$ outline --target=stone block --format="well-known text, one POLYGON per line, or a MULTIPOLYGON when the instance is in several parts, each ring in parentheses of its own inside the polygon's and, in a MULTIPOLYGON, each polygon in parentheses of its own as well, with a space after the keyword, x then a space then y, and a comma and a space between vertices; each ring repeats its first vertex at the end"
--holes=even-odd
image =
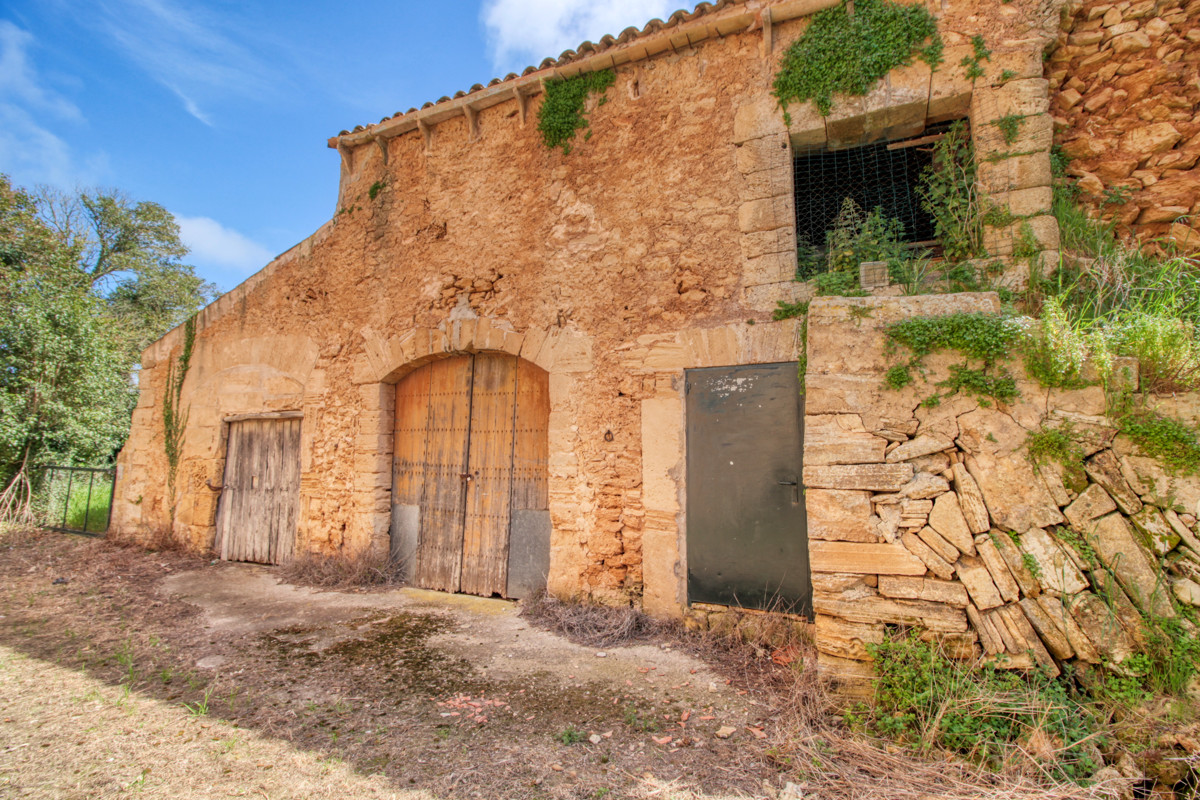
POLYGON ((931 571, 941 579, 948 580, 954 575, 954 568, 952 563, 944 559, 939 555, 915 534, 908 532, 901 537, 902 544, 931 571))
POLYGON ((777 196, 743 202, 738 209, 738 224, 740 232, 747 233, 772 230, 788 225, 791 221, 790 216, 791 198, 786 196, 777 196))
POLYGON ((1008 534, 998 530, 990 532, 989 539, 1007 566, 1010 574, 1015 581, 1023 594, 1030 597, 1035 597, 1041 595, 1041 588, 1037 579, 1025 563, 1021 552, 1016 544, 1008 534))
POLYGON ((968 594, 963 584, 957 581, 919 577, 885 576, 881 575, 878 582, 879 593, 884 596, 896 599, 907 599, 943 603, 964 609, 968 603, 968 594))
MULTIPOLYGON (((1173 498, 1174 505, 1181 506, 1188 513, 1196 515, 1200 512, 1200 481, 1167 473, 1155 459, 1139 455, 1123 455, 1119 458, 1122 465, 1121 475, 1123 479, 1128 475, 1125 485, 1130 486, 1148 498, 1173 498)), ((1135 449, 1119 436, 1114 443, 1114 449, 1125 448, 1131 452, 1135 449)))
POLYGON ((973 84, 965 75, 960 65, 963 58, 972 55, 972 47, 968 45, 958 45, 945 48, 943 65, 932 74, 928 114, 928 121, 932 123, 956 119, 966 116, 970 108, 973 84))
MULTIPOLYGON (((1074 652, 1075 656, 1085 662, 1094 664, 1100 662, 1101 658, 1099 653, 1080 627, 1059 597, 1048 593, 1043 593, 1035 599, 1045 616, 1056 626, 1062 630, 1068 644, 1074 652)), ((1023 605, 1029 599, 1021 601, 1023 605)))
POLYGON ((989 516, 983 496, 976 482, 962 462, 953 464, 954 486, 959 503, 960 509, 967 524, 972 533, 981 533, 989 530, 990 525, 989 516))
POLYGON ((1160 122, 1153 124, 1133 127, 1121 137, 1119 146, 1122 151, 1129 153, 1138 157, 1141 164, 1153 154, 1165 152, 1171 149, 1182 137, 1178 130, 1170 122, 1160 122))
POLYGON ((865 574, 924 575, 926 569, 923 563, 899 543, 862 543, 809 540, 810 569, 814 572, 865 574))
POLYGON ((817 651, 817 668, 822 678, 830 681, 838 697, 849 703, 873 703, 876 677, 871 663, 852 659, 841 658, 828 653, 817 651))
POLYGON ((1038 77, 1012 81, 996 87, 977 86, 973 94, 971 104, 971 118, 973 127, 1011 115, 1027 116, 1043 114, 1049 112, 1049 83, 1044 78, 1038 77))
POLYGON ((1038 581, 1043 590, 1055 593, 1060 596, 1070 595, 1087 589, 1089 585, 1072 558, 1047 532, 1039 528, 1031 528, 1019 536, 1022 551, 1030 556, 1038 566, 1039 574, 1038 581))
POLYGON ((1072 503, 1063 512, 1069 524, 1078 531, 1086 532, 1093 521, 1118 509, 1116 504, 1104 489, 1098 484, 1089 484, 1088 488, 1072 503))
POLYGON ((984 651, 988 655, 993 655, 1004 652, 1006 648, 1004 641, 989 615, 983 615, 974 605, 967 604, 966 613, 971 626, 977 634, 984 651))
POLYGON ((790 150, 787 136, 783 134, 774 134, 747 141, 736 148, 735 153, 736 166, 740 173, 746 174, 783 167, 791 168, 790 150))
POLYGON ((1136 542, 1130 525, 1120 513, 1114 513, 1100 519, 1086 536, 1101 562, 1115 575, 1117 580, 1133 602, 1144 612, 1165 618, 1174 618, 1175 612, 1169 598, 1169 588, 1136 542))
POLYGON ((805 417, 804 444, 804 464, 814 466, 841 464, 874 464, 883 462, 887 441, 866 431, 859 416, 851 414, 837 415, 810 415, 805 417))
POLYGON ((814 610, 819 614, 828 614, 853 622, 872 624, 878 623, 911 626, 920 626, 932 631, 952 633, 962 633, 968 630, 965 611, 942 604, 915 600, 897 600, 871 595, 846 600, 840 596, 814 592, 813 601, 814 610))
POLYGON ((1002 605, 1003 601, 985 566, 981 560, 972 556, 962 555, 955 566, 958 578, 966 588, 974 605, 981 610, 992 608, 1002 605))
POLYGON ((1018 604, 1031 626, 1042 641, 1051 655, 1060 660, 1070 659, 1075 655, 1074 650, 1065 632, 1059 625, 1056 620, 1049 615, 1036 599, 1030 598, 1025 598, 1018 604))
POLYGON ((1019 217, 1032 217, 1036 215, 1050 214, 1052 206, 1052 192, 1050 186, 1042 186, 995 193, 991 199, 1003 208, 1007 208, 1010 213, 1019 217))
POLYGON ((994 617, 999 617, 1006 625, 1008 632, 1013 636, 1017 648, 1016 653, 1030 653, 1038 664, 1052 677, 1056 677, 1060 674, 1060 670, 1022 610, 1016 605, 1008 605, 994 611, 994 617))
POLYGON ((796 254, 792 251, 786 251, 763 255, 746 259, 743 266, 743 285, 748 286, 773 285, 792 280, 796 267, 796 254))
POLYGON ((796 243, 794 227, 783 227, 767 231, 758 231, 741 235, 740 240, 743 257, 749 259, 761 256, 779 253, 787 253, 790 257, 790 268, 787 274, 776 280, 790 280, 795 270, 795 257, 796 243))
POLYGON ((901 444, 887 454, 885 460, 890 463, 896 463, 952 449, 955 444, 949 439, 939 435, 922 435, 901 444))
POLYGON ((1126 514, 1134 514, 1141 510, 1143 504, 1124 477, 1118 457, 1110 450, 1104 450, 1091 457, 1084 465, 1085 470, 1091 479, 1105 489, 1120 510, 1126 514))
POLYGON ((803 470, 803 484, 809 488, 844 489, 866 490, 880 492, 897 492, 915 475, 912 466, 908 464, 856 464, 848 465, 805 466, 803 470))
POLYGON ((1181 542, 1181 537, 1167 521, 1162 513, 1155 506, 1145 505, 1141 511, 1129 518, 1135 529, 1141 536, 1143 544, 1155 555, 1162 556, 1174 549, 1181 542))
POLYGON ((1020 588, 995 544, 989 534, 980 534, 975 541, 979 556, 992 579, 1004 602, 1008 603, 1016 601, 1020 595, 1020 588))
MULTIPOLYGON (((977 179, 982 190, 991 195, 1017 190, 1039 187, 1049 186, 1052 180, 1049 150, 1012 156, 995 161, 980 159, 977 170, 977 179)), ((1014 153, 1023 151, 1009 150, 1014 153)))
POLYGON ((812 102, 807 101, 802 103, 790 103, 787 107, 787 111, 790 121, 788 128, 788 135, 793 149, 798 153, 808 149, 823 147, 827 141, 825 118, 821 116, 812 102))
POLYGON ((979 486, 991 518, 1001 529, 1019 531, 1059 524, 1064 520, 1053 498, 1033 472, 1032 468, 1023 455, 1015 453, 1005 456, 996 456, 985 452, 975 456, 967 456, 966 467, 979 486))
POLYGON ((1082 592, 1065 604, 1075 622, 1095 651, 1104 659, 1114 664, 1120 664, 1136 652, 1138 647, 1118 618, 1100 598, 1090 592, 1082 592))
POLYGON ((742 144, 748 140, 761 138, 765 136, 776 136, 787 133, 787 128, 784 124, 782 111, 773 97, 764 93, 743 99, 734 112, 733 138, 734 144, 742 144))
POLYGON ((973 556, 975 552, 974 539, 962 513, 956 493, 948 492, 936 498, 933 509, 929 516, 929 526, 935 530, 945 539, 962 553, 973 556))
POLYGON ((851 622, 835 617, 823 614, 816 614, 814 626, 814 643, 818 651, 841 658, 863 661, 874 661, 866 648, 866 644, 882 644, 885 634, 883 624, 869 624, 858 622, 851 622))
POLYGON ((648 509, 677 513, 679 509, 679 488, 675 477, 683 459, 682 434, 683 409, 680 397, 665 396, 643 400, 641 404, 642 462, 643 505, 648 509))
POLYGON ((918 530, 917 535, 921 541, 941 557, 951 564, 957 561, 961 552, 934 529, 927 525, 918 530))
POLYGON ((809 488, 805 492, 809 539, 871 543, 878 542, 878 537, 871 522, 871 493, 866 491, 815 489, 809 488))

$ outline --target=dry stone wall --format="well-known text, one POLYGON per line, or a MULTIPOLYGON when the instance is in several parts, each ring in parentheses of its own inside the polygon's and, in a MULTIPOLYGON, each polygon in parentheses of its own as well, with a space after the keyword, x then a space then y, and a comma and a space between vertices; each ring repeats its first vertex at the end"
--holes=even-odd
MULTIPOLYGON (((917 627, 955 658, 1017 669, 1042 668, 1057 675, 1065 664, 1116 669, 1145 643, 1143 616, 1175 618, 1178 604, 1200 603, 1200 540, 1196 532, 1200 479, 1171 475, 1116 431, 1101 387, 1051 391, 1024 377, 1019 364, 1008 365, 1018 377, 1019 399, 1009 404, 954 394, 933 407, 921 403, 963 358, 947 352, 926 358, 927 375, 900 391, 885 386, 885 370, 907 356, 889 352, 884 331, 889 324, 913 317, 1000 310, 995 294, 883 298, 820 298, 810 306, 807 374, 805 468, 817 646, 820 666, 850 696, 870 697, 874 673, 868 644, 881 642, 890 627, 917 627), (1029 460, 1029 435, 1066 425, 1079 439, 1085 461, 1075 470, 1053 461, 1036 465, 1029 460)), ((1167 410, 1194 418, 1200 411, 1200 397, 1171 398, 1167 410)), ((1123 375, 1136 386, 1131 364, 1123 364, 1123 375)))
POLYGON ((1069 173, 1078 178, 1084 201, 1098 214, 1115 220, 1156 249, 1155 238, 1169 241, 1187 252, 1200 252, 1200 3, 1196 0, 1149 0, 1113 2, 1089 0, 1071 2, 1056 46, 1047 65, 1047 75, 1055 94, 1052 111, 1059 141, 1070 160, 1069 173))

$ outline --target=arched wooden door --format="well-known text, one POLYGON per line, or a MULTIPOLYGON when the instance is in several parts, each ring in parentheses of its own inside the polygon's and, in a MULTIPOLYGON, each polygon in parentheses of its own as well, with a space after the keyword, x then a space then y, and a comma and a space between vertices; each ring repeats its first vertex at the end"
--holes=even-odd
POLYGON ((392 517, 393 551, 406 560, 411 581, 420 587, 488 596, 520 597, 544 586, 549 562, 549 523, 547 481, 548 443, 548 374, 534 365, 510 355, 475 354, 434 361, 409 374, 397 384, 392 517))

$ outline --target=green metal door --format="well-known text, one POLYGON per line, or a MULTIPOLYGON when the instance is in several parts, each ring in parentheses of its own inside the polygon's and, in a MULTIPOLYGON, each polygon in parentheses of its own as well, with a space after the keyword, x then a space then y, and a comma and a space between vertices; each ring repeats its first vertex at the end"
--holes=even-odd
POLYGON ((687 456, 687 564, 689 601, 811 614, 811 586, 803 489, 800 484, 803 435, 803 407, 796 362, 776 364, 698 369, 686 372, 687 456))

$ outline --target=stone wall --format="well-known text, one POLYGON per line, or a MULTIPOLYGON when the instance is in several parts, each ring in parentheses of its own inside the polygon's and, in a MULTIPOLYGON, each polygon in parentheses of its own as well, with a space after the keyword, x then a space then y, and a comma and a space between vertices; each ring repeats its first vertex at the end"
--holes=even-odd
MULTIPOLYGON (((805 473, 819 664, 849 695, 870 696, 874 672, 866 645, 881 642, 889 626, 917 626, 958 659, 984 659, 1005 668, 1043 667, 1055 675, 1066 662, 1084 671, 1102 663, 1116 668, 1144 642, 1142 612, 1159 618, 1176 617, 1175 602, 1200 605, 1200 542, 1195 529, 1200 507, 1200 478, 1171 476, 1116 431, 1100 386, 1071 390, 1047 389, 1025 377, 1018 363, 1008 365, 1018 379, 1019 399, 1009 404, 954 394, 931 407, 921 404, 963 356, 945 352, 926 359, 927 375, 900 391, 885 387, 884 372, 908 355, 887 352, 884 329, 891 323, 912 317, 999 310, 995 294, 899 298, 821 298, 810 305, 806 410, 805 473), (1052 462, 1036 466, 1029 461, 1027 442, 1032 433, 1067 425, 1079 437, 1086 459, 1077 471, 1052 462)), ((1157 401, 1164 411, 1191 420, 1200 414, 1200 395, 1157 401)), ((1130 388, 1136 388, 1136 365, 1124 363, 1118 372, 1130 388)))
MULTIPOLYGON (((936 12, 948 49, 942 70, 898 69, 865 98, 845 99, 828 120, 796 107, 789 131, 768 92, 782 52, 829 0, 723 1, 565 55, 536 69, 333 137, 341 169, 336 215, 328 224, 200 313, 191 371, 183 384, 183 406, 189 413, 176 497, 168 499, 160 404, 168 370, 181 349, 179 330, 146 350, 130 442, 121 454, 112 525, 121 536, 141 537, 170 528, 179 540, 199 550, 211 545, 230 417, 286 411, 303 413, 298 552, 338 553, 385 548, 388 540, 395 381, 430 359, 472 352, 512 352, 549 372, 551 588, 558 593, 641 603, 656 615, 679 615, 686 605, 686 497, 683 374, 687 368, 796 361, 802 341, 796 320, 772 321, 777 300, 797 300, 791 155, 797 145, 845 144, 920 131, 926 122, 970 116, 981 153, 994 147, 995 121, 1009 112, 1029 115, 1020 143, 1029 153, 981 176, 981 188, 1036 227, 1038 251, 1052 258, 1058 243, 1049 210, 1043 113, 1049 99, 1039 57, 1058 19, 1055 1, 947 2, 936 12), (542 81, 611 66, 617 75, 604 104, 590 100, 590 137, 567 154, 544 147, 535 126, 542 81), (959 62, 982 32, 994 52, 982 79, 968 81, 959 62)), ((1002 254, 1011 232, 997 231, 996 252, 1002 254)))
POLYGON ((1188 252, 1200 252, 1200 4, 1197 0, 1151 0, 1112 2, 1101 0, 1073 0, 1046 70, 1055 95, 1053 109, 1057 137, 1070 161, 1069 173, 1078 178, 1083 198, 1096 213, 1119 222, 1122 232, 1134 232, 1145 244, 1162 237, 1188 252))

